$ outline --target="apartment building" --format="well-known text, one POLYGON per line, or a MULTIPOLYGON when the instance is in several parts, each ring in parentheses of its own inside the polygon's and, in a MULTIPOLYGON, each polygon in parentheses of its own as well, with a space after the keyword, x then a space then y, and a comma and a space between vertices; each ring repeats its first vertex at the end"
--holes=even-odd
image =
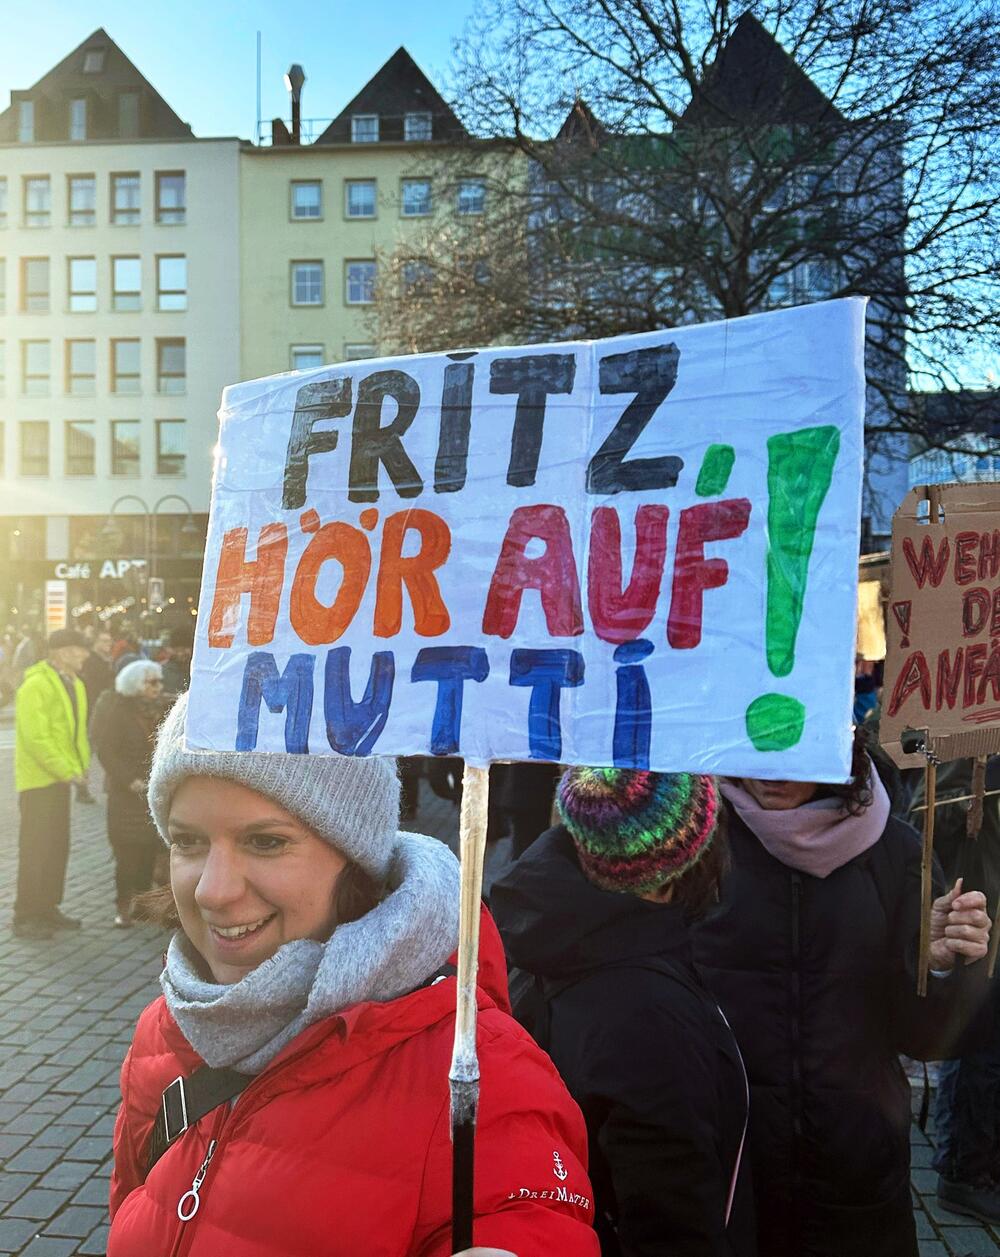
POLYGON ((103 30, 96 31, 31 88, 11 92, 11 106, 0 115, 0 615, 6 619, 38 612, 47 580, 66 581, 68 610, 107 613, 119 605, 141 610, 151 591, 166 621, 177 623, 196 603, 210 490, 210 468, 220 390, 239 376, 239 140, 197 138, 103 30))
POLYGON ((447 196, 456 215, 481 215, 485 208, 485 183, 474 174, 445 190, 434 185, 435 160, 442 146, 465 135, 457 117, 406 51, 401 47, 329 124, 312 131, 298 121, 298 100, 294 98, 292 126, 275 119, 267 143, 242 149, 240 186, 242 259, 241 368, 244 379, 377 354, 369 319, 378 270, 377 253, 390 249, 409 232, 422 230, 447 196))

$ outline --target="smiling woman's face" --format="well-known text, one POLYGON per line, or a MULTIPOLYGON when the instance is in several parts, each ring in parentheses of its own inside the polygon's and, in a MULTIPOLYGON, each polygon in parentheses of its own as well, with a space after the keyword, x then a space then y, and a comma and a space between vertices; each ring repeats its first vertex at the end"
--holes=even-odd
POLYGON ((348 860, 274 801, 238 783, 217 778, 191 777, 180 784, 173 797, 168 817, 171 885, 182 927, 219 983, 234 984, 291 940, 303 938, 325 941, 334 927, 334 889, 348 860))

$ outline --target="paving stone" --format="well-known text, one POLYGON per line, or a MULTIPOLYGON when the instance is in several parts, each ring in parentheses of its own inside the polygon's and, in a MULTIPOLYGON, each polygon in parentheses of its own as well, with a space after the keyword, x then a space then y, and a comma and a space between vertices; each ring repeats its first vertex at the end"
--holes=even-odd
POLYGON ((89 1178, 71 1198, 71 1204, 101 1206, 106 1212, 108 1205, 108 1183, 105 1179, 89 1178))
POLYGON ((57 1213, 66 1203, 69 1197, 69 1192, 48 1189, 34 1188, 25 1192, 13 1203, 6 1207, 5 1215, 32 1219, 47 1220, 57 1213))
POLYGON ((86 1238, 107 1219, 107 1210, 99 1207, 71 1206, 63 1211, 45 1225, 44 1234, 48 1235, 86 1238))
POLYGON ((911 1183, 922 1196, 936 1192, 938 1174, 933 1169, 916 1167, 911 1170, 911 1183))
POLYGON ((96 1229, 77 1249, 77 1253, 89 1257, 103 1257, 106 1251, 109 1229, 109 1224, 104 1224, 96 1229))
POLYGON ((41 1235, 33 1240, 27 1247, 22 1250, 22 1257, 70 1257, 77 1249, 77 1240, 68 1238, 52 1237, 41 1235))
POLYGON ((32 1146, 47 1147, 53 1147, 64 1150, 80 1138, 81 1127, 66 1124, 61 1118, 57 1118, 54 1122, 35 1135, 32 1141, 32 1146))
POLYGON ((0 1219, 0 1253, 17 1253, 37 1232, 39 1228, 39 1223, 32 1220, 4 1217, 0 1219))
POLYGON ((44 1173, 59 1159, 61 1154, 59 1148, 43 1147, 32 1145, 25 1148, 16 1155, 6 1162, 5 1168, 15 1172, 30 1172, 38 1174, 44 1173))
POLYGON ((925 1145, 916 1145, 911 1147, 911 1165, 916 1168, 927 1168, 931 1166, 935 1151, 929 1144, 925 1145))
POLYGON ((31 1174, 0 1172, 0 1203, 8 1203, 17 1199, 28 1189, 32 1186, 35 1181, 36 1176, 31 1174))
POLYGON ((65 1161, 60 1161, 38 1180, 38 1186, 57 1189, 74 1190, 82 1185, 85 1181, 93 1176, 98 1167, 92 1163, 65 1161))
POLYGON ((0 1161, 7 1163, 28 1144, 30 1136, 26 1135, 2 1134, 0 1138, 0 1161))
POLYGON ((990 1235, 984 1228, 976 1226, 963 1226, 949 1229, 944 1233, 947 1244, 953 1253, 971 1257, 996 1257, 1000 1252, 1000 1248, 990 1235))

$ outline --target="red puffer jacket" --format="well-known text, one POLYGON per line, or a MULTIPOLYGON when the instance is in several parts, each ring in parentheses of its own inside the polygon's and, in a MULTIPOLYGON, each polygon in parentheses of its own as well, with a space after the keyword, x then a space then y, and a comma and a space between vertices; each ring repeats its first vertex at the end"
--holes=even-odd
MULTIPOLYGON (((115 1130, 108 1257, 439 1257, 450 1254, 451 1151, 447 1076, 453 1039, 455 980, 450 978, 388 1003, 363 1003, 311 1026, 286 1047, 237 1099, 204 1117, 162 1156, 143 1183, 145 1151, 164 1087, 180 1074, 187 1075, 203 1063, 183 1037, 160 997, 142 1013, 121 1076, 123 1100, 115 1130), (180 1198, 190 1189, 212 1139, 218 1141, 200 1190, 201 1205, 194 1219, 183 1224, 176 1213, 180 1198)), ((475 1243, 509 1249, 521 1256, 597 1257, 584 1123, 550 1061, 509 1016, 503 953, 493 921, 484 911, 480 961, 478 1041, 481 1081, 475 1169, 475 1243)))

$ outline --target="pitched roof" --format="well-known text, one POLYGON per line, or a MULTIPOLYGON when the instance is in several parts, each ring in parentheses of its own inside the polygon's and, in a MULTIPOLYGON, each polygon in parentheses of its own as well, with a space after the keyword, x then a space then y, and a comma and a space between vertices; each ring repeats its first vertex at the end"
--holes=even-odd
POLYGON ((726 126, 754 121, 780 123, 834 123, 844 121, 838 110, 778 42, 751 13, 745 12, 739 19, 680 120, 682 126, 726 126))
POLYGON ((608 132, 585 101, 581 98, 577 97, 558 133, 557 138, 561 140, 581 141, 595 149, 601 146, 608 139, 608 132))
POLYGON ((404 114, 414 112, 430 113, 432 117, 432 138, 436 140, 465 138, 466 132, 453 111, 402 45, 385 63, 316 140, 316 144, 342 143, 351 142, 351 116, 358 114, 378 114, 380 119, 379 142, 398 142, 404 139, 404 114))
POLYGON ((137 134, 122 138, 191 138, 192 132, 103 28, 97 28, 70 53, 29 88, 11 91, 11 105, 0 114, 0 142, 17 140, 17 104, 28 99, 35 104, 35 136, 37 140, 56 141, 69 139, 69 100, 81 99, 87 100, 87 139, 121 138, 118 98, 122 93, 136 92, 139 96, 137 134))

